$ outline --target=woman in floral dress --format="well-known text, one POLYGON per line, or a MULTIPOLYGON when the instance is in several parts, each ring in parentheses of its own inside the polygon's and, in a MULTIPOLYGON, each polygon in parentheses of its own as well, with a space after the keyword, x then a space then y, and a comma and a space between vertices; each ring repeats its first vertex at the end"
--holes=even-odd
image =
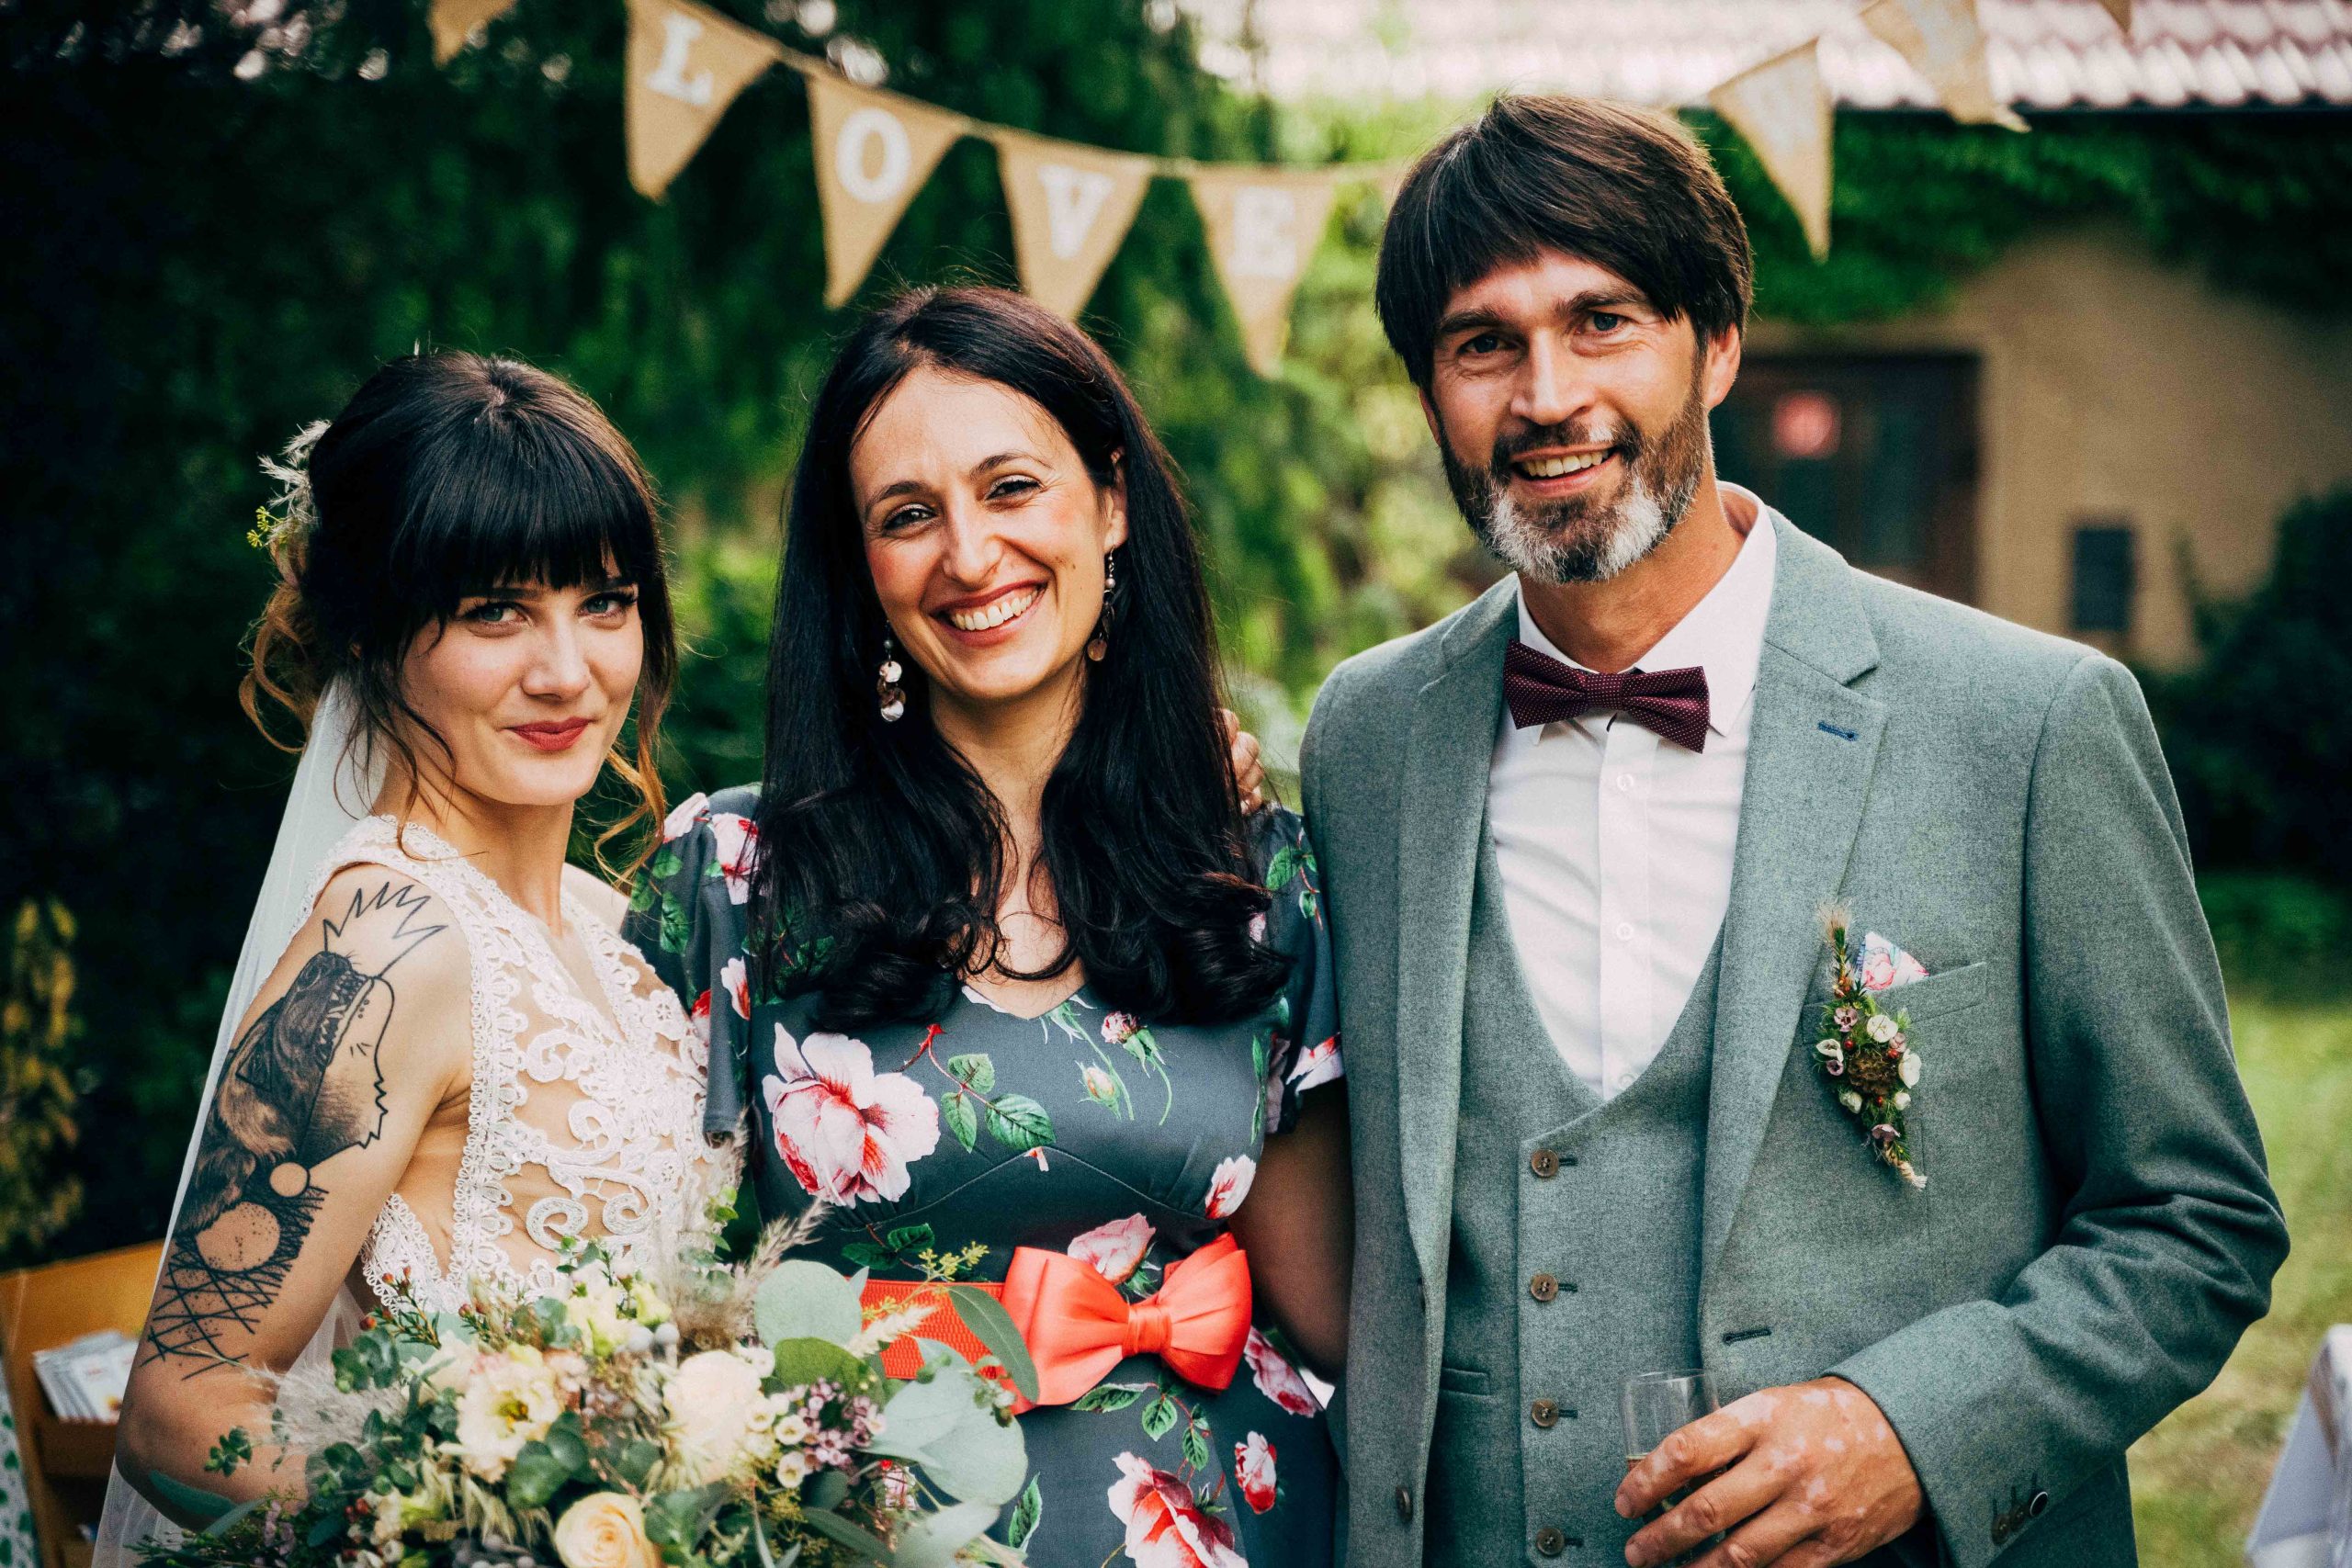
POLYGON ((1170 464, 1108 358, 1076 330, 1014 294, 918 290, 876 314, 844 345, 817 400, 792 499, 772 662, 766 774, 761 784, 685 803, 634 903, 629 932, 709 1032, 713 1122, 750 1109, 753 1182, 766 1216, 829 1206, 819 1251, 880 1281, 919 1280, 949 1259, 962 1278, 999 1283, 1040 1365, 1040 1404, 1023 1415, 1034 1479, 997 1528, 1042 1568, 1312 1566, 1329 1562, 1337 1472, 1317 1398, 1299 1369, 1343 1360, 1350 1245, 1344 1096, 1316 863, 1301 821, 1280 809, 1241 817, 1217 716, 1213 637, 1199 562, 1170 464))

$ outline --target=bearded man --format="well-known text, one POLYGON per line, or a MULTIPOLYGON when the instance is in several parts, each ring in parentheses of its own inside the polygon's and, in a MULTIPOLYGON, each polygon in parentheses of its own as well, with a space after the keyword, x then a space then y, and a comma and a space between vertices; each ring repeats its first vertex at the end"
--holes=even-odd
POLYGON ((1347 1403, 1350 1561, 1360 1568, 1695 1561, 1708 1567, 2132 1563, 2127 1445, 2211 1379, 2267 1299, 2287 1237, 2231 1054, 2222 991, 2165 761, 2132 677, 2103 656, 1858 572, 1756 496, 1715 478, 1706 421, 1738 373, 1752 268, 1742 221, 1702 150, 1673 121, 1575 99, 1509 96, 1419 160, 1390 215, 1376 282, 1383 325, 1418 389, 1460 510, 1511 575, 1461 613, 1342 664, 1319 694, 1303 757, 1306 806, 1321 853, 1347 1032, 1358 1223, 1347 1403), (1727 1402, 1629 1467, 1619 1402, 1629 1378, 1684 1368, 1708 1371, 1727 1402))

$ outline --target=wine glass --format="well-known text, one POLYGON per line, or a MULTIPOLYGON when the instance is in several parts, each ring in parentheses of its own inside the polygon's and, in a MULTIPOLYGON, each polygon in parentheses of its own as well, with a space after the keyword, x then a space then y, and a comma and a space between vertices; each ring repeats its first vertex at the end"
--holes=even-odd
MULTIPOLYGON (((1718 1389, 1711 1372, 1702 1369, 1642 1373, 1627 1381, 1622 1393, 1627 1472, 1649 1455, 1672 1432, 1719 1409, 1718 1389)), ((1642 1522, 1654 1522, 1713 1477, 1699 1477, 1663 1498, 1642 1522)), ((1690 1562, 1719 1536, 1674 1560, 1675 1563, 1690 1562)))

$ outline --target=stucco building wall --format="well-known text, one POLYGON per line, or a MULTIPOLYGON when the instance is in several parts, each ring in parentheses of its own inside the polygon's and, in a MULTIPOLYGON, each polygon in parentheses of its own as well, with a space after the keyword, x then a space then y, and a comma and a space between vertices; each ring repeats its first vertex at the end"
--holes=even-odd
POLYGON ((2114 650, 2156 664, 2177 664, 2195 656, 2182 547, 2207 592, 2235 593, 2259 579, 2267 565, 2278 515, 2292 500, 2352 481, 2352 326, 2300 318, 2215 288, 2195 274, 2162 265, 2129 236, 2096 231, 2030 241, 1965 284, 1947 308, 1887 323, 1813 331, 1759 320, 1748 338, 1751 354, 1963 351, 1980 358, 1974 599, 1986 610, 2030 626, 2071 636, 2072 536, 2077 524, 2128 521, 2136 535, 2137 581, 2131 637, 2114 650))

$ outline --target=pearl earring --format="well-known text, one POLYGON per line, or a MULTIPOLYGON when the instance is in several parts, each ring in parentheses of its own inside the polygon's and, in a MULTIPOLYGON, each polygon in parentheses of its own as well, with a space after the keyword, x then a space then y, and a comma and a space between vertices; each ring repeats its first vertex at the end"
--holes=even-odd
POLYGON ((886 632, 882 658, 877 673, 876 694, 880 716, 886 722, 898 722, 905 713, 905 694, 899 683, 903 674, 892 637, 886 632))

